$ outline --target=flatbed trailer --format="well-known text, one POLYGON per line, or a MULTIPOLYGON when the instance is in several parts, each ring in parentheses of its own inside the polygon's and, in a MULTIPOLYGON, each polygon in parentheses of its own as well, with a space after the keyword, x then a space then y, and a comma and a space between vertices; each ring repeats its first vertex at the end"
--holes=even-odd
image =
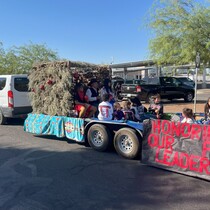
POLYGON ((210 181, 210 124, 193 124, 170 121, 171 120, 161 120, 153 119, 140 123, 129 121, 101 121, 97 119, 85 119, 56 116, 51 116, 39 114, 29 114, 24 124, 24 131, 38 135, 55 135, 58 137, 64 137, 82 143, 87 143, 96 151, 104 152, 113 144, 116 151, 119 155, 125 158, 132 159, 138 157, 141 162, 148 165, 191 176, 201 178, 210 181))
POLYGON ((109 149, 113 143, 115 149, 118 154, 124 157, 129 159, 133 159, 139 156, 143 135, 143 124, 131 121, 118 121, 116 120, 104 121, 96 119, 90 119, 88 118, 84 119, 68 117, 58 116, 52 116, 40 114, 29 114, 24 124, 24 130, 31 133, 41 135, 55 135, 58 137, 65 137, 75 141, 83 143, 87 143, 95 150, 103 152, 109 149))

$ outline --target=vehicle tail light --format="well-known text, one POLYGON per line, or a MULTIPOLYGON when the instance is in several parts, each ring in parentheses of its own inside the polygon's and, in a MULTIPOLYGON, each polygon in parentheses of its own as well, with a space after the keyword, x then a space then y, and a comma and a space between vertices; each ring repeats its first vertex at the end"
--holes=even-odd
POLYGON ((8 107, 13 108, 14 106, 14 102, 13 93, 10 89, 10 91, 8 91, 8 107))
POLYGON ((141 92, 141 86, 139 85, 137 86, 136 87, 136 92, 141 92))

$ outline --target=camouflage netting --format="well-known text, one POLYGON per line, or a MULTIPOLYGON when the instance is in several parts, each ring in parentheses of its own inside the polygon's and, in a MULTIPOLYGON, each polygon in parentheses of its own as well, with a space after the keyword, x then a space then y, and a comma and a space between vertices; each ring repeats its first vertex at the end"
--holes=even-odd
POLYGON ((97 78, 99 82, 104 80, 104 79, 109 77, 109 69, 105 66, 101 66, 85 63, 80 62, 60 61, 54 61, 56 62, 42 63, 34 66, 29 76, 29 85, 30 95, 33 111, 33 113, 41 114, 39 113, 55 116, 70 116, 70 110, 73 110, 74 104, 74 98, 73 100, 74 92, 74 87, 76 82, 82 82, 87 85, 91 78, 97 78))

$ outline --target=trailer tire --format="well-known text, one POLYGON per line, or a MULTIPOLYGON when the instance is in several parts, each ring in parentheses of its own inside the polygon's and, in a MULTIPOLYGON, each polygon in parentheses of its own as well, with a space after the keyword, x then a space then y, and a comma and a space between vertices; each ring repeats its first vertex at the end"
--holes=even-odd
POLYGON ((149 93, 146 98, 145 102, 148 103, 152 102, 151 101, 151 97, 155 95, 154 93, 149 93))
POLYGON ((6 123, 6 119, 3 114, 1 110, 0 111, 0 125, 4 125, 6 123))
POLYGON ((102 152, 107 150, 110 146, 112 141, 112 136, 110 131, 106 126, 99 124, 94 124, 89 128, 87 136, 89 145, 95 150, 100 151, 102 152))
POLYGON ((128 128, 123 128, 119 130, 118 130, 115 135, 114 138, 114 147, 118 154, 128 159, 132 159, 136 158, 139 154, 140 148, 140 144, 137 133, 135 130, 128 128))
POLYGON ((193 100, 194 96, 192 92, 187 92, 184 97, 184 101, 187 102, 191 102, 193 100))

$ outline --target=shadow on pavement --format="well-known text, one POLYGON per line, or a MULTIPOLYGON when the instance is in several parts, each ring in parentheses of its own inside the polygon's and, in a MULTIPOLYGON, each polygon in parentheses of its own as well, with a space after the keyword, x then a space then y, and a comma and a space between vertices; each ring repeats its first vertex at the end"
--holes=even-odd
POLYGON ((133 210, 146 209, 196 209, 192 206, 199 206, 199 209, 208 209, 210 183, 193 178, 142 165, 139 161, 132 161, 121 158, 115 154, 97 153, 90 149, 85 150, 81 149, 73 150, 70 148, 65 151, 48 150, 37 148, 30 148, 26 149, 14 148, 0 148, 1 157, 0 162, 0 192, 0 209, 76 209, 99 209, 103 210, 108 209, 133 210))
POLYGON ((24 123, 25 119, 17 118, 8 118, 6 122, 7 127, 8 126, 19 125, 24 125, 24 123))

